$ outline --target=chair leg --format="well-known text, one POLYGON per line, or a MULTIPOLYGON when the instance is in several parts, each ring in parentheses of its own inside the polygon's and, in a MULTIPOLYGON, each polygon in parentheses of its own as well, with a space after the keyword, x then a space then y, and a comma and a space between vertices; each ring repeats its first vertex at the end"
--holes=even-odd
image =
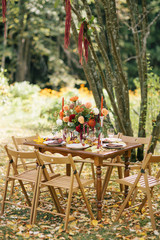
POLYGON ((15 180, 12 180, 11 183, 10 196, 10 198, 13 194, 14 190, 14 186, 15 180))
POLYGON ((1 209, 1 215, 3 215, 4 211, 5 203, 7 192, 8 185, 8 181, 6 178, 4 192, 3 197, 1 209))
POLYGON ((136 187, 132 198, 132 204, 134 204, 138 191, 138 189, 136 187))
POLYGON ((84 200, 86 204, 88 211, 91 217, 91 219, 94 219, 94 217, 90 206, 86 197, 85 193, 84 188, 80 180, 80 178, 78 174, 77 172, 75 176, 76 176, 76 179, 79 185, 79 187, 84 198, 84 200))
POLYGON ((32 201, 32 206, 30 220, 30 224, 34 225, 36 220, 37 210, 38 205, 39 201, 40 189, 40 183, 42 175, 42 167, 38 167, 41 169, 37 170, 38 171, 37 176, 37 181, 36 181, 37 183, 35 184, 34 193, 32 201))
POLYGON ((80 189, 82 194, 87 207, 87 208, 92 220, 94 219, 94 217, 90 206, 87 198, 85 194, 83 186, 81 184, 80 189))
POLYGON ((29 197, 28 199, 28 195, 25 189, 23 182, 20 180, 18 180, 22 189, 22 191, 24 194, 26 198, 28 205, 31 206, 31 203, 29 197))
MULTIPOLYGON (((12 180, 11 183, 10 196, 10 198, 13 194, 14 190, 14 186, 15 180, 12 180)), ((14 176, 14 172, 13 170, 13 174, 14 176)))
POLYGON ((49 165, 49 168, 52 174, 54 172, 52 167, 53 166, 49 165))
POLYGON ((64 197, 64 196, 61 188, 58 188, 60 194, 63 199, 64 197))
POLYGON ((94 165, 95 164, 91 163, 92 177, 94 181, 94 187, 96 187, 95 173, 94 169, 94 165))
POLYGON ((71 203, 72 198, 73 190, 74 176, 72 176, 70 188, 69 193, 67 207, 66 211, 65 224, 64 228, 66 232, 68 225, 69 215, 70 211, 71 203))
POLYGON ((120 217, 128 202, 131 196, 131 195, 133 192, 135 188, 133 187, 132 187, 129 192, 125 200, 121 206, 120 210, 116 218, 116 220, 117 222, 120 217))
POLYGON ((146 172, 144 176, 144 177, 146 189, 147 200, 148 200, 149 211, 151 219, 151 222, 153 230, 156 230, 156 225, 154 216, 152 207, 151 196, 150 190, 147 177, 146 172))
POLYGON ((83 169, 84 163, 84 161, 81 165, 79 172, 79 177, 81 174, 83 169))
POLYGON ((147 200, 147 195, 145 195, 145 197, 142 202, 137 211, 140 212, 145 204, 147 200))
MULTIPOLYGON (((122 171, 122 167, 117 167, 118 169, 118 175, 119 179, 122 179, 123 177, 122 171)), ((120 191, 122 192, 124 188, 123 184, 120 184, 120 191)))
POLYGON ((102 199, 103 201, 104 197, 106 190, 107 189, 110 178, 113 168, 112 166, 109 166, 105 175, 105 177, 103 182, 102 191, 102 199))

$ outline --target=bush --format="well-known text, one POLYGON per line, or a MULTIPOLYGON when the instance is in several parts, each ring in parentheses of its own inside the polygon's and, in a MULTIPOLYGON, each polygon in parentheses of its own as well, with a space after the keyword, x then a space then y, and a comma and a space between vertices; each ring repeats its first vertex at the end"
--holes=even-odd
POLYGON ((22 99, 27 99, 32 95, 39 94, 40 90, 40 87, 36 85, 30 84, 29 82, 25 81, 23 82, 17 82, 10 86, 10 92, 13 98, 20 97, 22 99))
POLYGON ((8 79, 4 76, 4 72, 2 69, 0 72, 0 103, 4 104, 7 100, 8 98, 9 92, 9 88, 8 79))

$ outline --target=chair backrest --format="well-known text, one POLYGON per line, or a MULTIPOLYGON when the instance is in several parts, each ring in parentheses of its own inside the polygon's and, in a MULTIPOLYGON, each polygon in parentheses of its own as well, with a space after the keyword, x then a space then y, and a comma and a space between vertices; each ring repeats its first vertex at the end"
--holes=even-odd
POLYGON ((143 137, 135 137, 122 135, 121 137, 122 141, 129 143, 138 143, 144 145, 144 149, 145 153, 144 158, 148 152, 151 142, 152 138, 152 136, 141 138, 143 137))
POLYGON ((23 158, 23 161, 30 159, 34 160, 34 162, 36 158, 37 160, 37 156, 35 152, 36 151, 29 152, 29 151, 27 152, 19 151, 8 148, 8 147, 6 144, 5 147, 4 147, 7 153, 9 160, 10 164, 11 162, 15 173, 17 174, 18 173, 17 168, 17 162, 19 157, 20 159, 23 158))
POLYGON ((122 137, 122 133, 118 132, 117 134, 113 135, 113 138, 121 138, 122 137))
POLYGON ((60 164, 71 164, 72 156, 70 154, 67 156, 61 156, 49 155, 42 153, 37 150, 35 150, 35 151, 37 155, 37 160, 39 165, 42 166, 46 164, 44 163, 60 164))
POLYGON ((18 147, 21 145, 24 145, 22 144, 28 141, 33 141, 33 140, 38 138, 39 135, 37 133, 36 135, 25 137, 16 137, 12 136, 12 139, 14 144, 17 151, 18 151, 22 150, 18 147))
MULTIPOLYGON (((43 173, 45 180, 49 180, 50 179, 49 174, 45 166, 45 163, 60 164, 70 164, 74 172, 75 170, 76 172, 76 168, 73 160, 71 154, 68 154, 68 156, 58 157, 57 157, 54 155, 49 155, 42 153, 37 150, 35 150, 35 152, 37 156, 37 161, 39 166, 42 166, 43 170, 43 173)), ((72 175, 72 172, 71 173, 72 175)))
MULTIPOLYGON (((152 155, 149 162, 152 163, 160 163, 160 155, 152 155)), ((156 178, 160 178, 160 168, 158 167, 159 170, 156 176, 156 178)))

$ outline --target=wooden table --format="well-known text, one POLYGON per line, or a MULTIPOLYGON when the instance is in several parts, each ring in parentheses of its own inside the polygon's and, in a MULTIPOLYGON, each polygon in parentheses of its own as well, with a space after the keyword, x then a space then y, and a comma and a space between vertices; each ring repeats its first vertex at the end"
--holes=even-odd
MULTIPOLYGON (((55 153, 59 153, 63 155, 66 155, 71 154, 74 158, 74 156, 78 156, 84 159, 89 158, 93 159, 94 160, 94 164, 96 167, 96 176, 97 174, 96 183, 97 203, 97 218, 99 221, 102 217, 102 202, 101 198, 102 194, 102 181, 101 176, 102 170, 101 172, 101 167, 103 164, 103 160, 105 160, 109 158, 113 159, 117 156, 124 155, 125 160, 125 164, 124 177, 129 176, 129 159, 131 154, 131 150, 142 146, 141 144, 137 144, 127 143, 126 147, 122 149, 110 150, 106 149, 106 151, 101 151, 101 149, 98 153, 84 150, 74 150, 64 147, 66 146, 55 147, 49 146, 42 144, 37 144, 37 143, 33 141, 31 142, 27 142, 23 144, 33 146, 41 152, 50 151, 48 152, 55 153)), ((70 166, 67 166, 67 175, 70 175, 70 166)), ((126 186, 125 191, 125 197, 128 193, 128 189, 126 186)))

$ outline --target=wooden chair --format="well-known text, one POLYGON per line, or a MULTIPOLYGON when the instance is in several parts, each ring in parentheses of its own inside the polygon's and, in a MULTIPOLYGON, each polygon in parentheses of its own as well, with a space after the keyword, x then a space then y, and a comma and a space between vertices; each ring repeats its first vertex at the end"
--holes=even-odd
MULTIPOLYGON (((118 168, 118 172, 119 178, 120 180, 122 177, 122 168, 126 167, 125 166, 125 165, 120 156, 114 159, 110 162, 106 162, 102 165, 108 167, 105 177, 102 187, 102 199, 103 199, 107 188, 110 180, 113 168, 113 167, 117 167, 118 168)), ((123 142, 128 143, 139 143, 144 145, 145 147, 144 157, 146 155, 149 149, 151 143, 152 137, 153 136, 151 136, 144 138, 137 137, 125 136, 121 134, 120 137, 121 138, 123 142)), ((134 163, 130 163, 129 168, 132 169, 140 169, 141 165, 141 162, 136 162, 134 163)), ((148 169, 150 174, 151 174, 151 168, 149 163, 148 165, 148 169)), ((120 189, 122 192, 123 188, 122 184, 120 184, 120 185, 120 189)))
MULTIPOLYGON (((18 158, 25 160, 32 159, 34 162, 37 158, 37 156, 35 152, 33 151, 28 152, 16 151, 8 148, 6 144, 5 149, 6 151, 9 159, 7 168, 4 191, 2 203, 1 214, 1 216, 4 212, 5 203, 11 204, 13 205, 17 205, 20 207, 30 208, 31 210, 30 219, 30 223, 31 223, 34 205, 34 201, 36 192, 37 191, 36 184, 38 179, 39 173, 36 168, 28 170, 27 170, 21 173, 18 172, 17 165, 18 158), (8 182, 14 180, 19 182, 19 185, 26 199, 28 205, 23 205, 17 204, 11 201, 5 199, 7 198, 8 182), (33 191, 33 195, 32 204, 29 198, 25 187, 25 183, 32 183, 34 187, 33 191), (13 170, 13 173, 11 173, 11 170, 13 170)), ((50 178, 58 177, 60 174, 51 173, 50 176, 50 178)), ((42 178, 42 182, 46 179, 42 178)))
POLYGON ((153 211, 152 206, 151 198, 154 186, 160 185, 160 169, 158 172, 157 176, 155 177, 148 175, 146 170, 148 162, 154 162, 155 160, 160 162, 160 156, 152 156, 152 153, 146 154, 142 163, 141 168, 141 169, 138 174, 129 176, 122 179, 117 179, 116 182, 124 184, 129 186, 130 188, 130 190, 126 198, 121 206, 120 210, 116 219, 116 221, 119 219, 127 204, 132 194, 139 189, 145 193, 145 196, 141 204, 138 209, 138 211, 141 211, 145 204, 148 199, 149 215, 150 213, 151 222, 153 230, 157 229, 156 228, 155 220, 153 211))
MULTIPOLYGON (((42 175, 43 175, 46 181, 45 183, 42 183, 42 185, 47 186, 49 187, 50 193, 51 195, 53 189, 56 187, 65 189, 69 191, 68 197, 68 201, 67 205, 66 212, 65 214, 60 213, 56 213, 53 211, 48 211, 39 207, 38 206, 39 200, 39 196, 41 185, 39 183, 35 200, 35 205, 33 217, 32 222, 32 224, 34 224, 36 219, 37 211, 38 210, 45 212, 62 216, 65 216, 65 230, 67 230, 69 218, 70 209, 71 205, 71 201, 73 193, 74 192, 78 191, 80 189, 87 207, 89 213, 91 217, 91 219, 94 219, 94 217, 87 199, 84 190, 84 186, 93 183, 93 179, 89 180, 81 180, 77 171, 71 155, 69 154, 68 156, 62 157, 57 157, 40 153, 40 152, 36 151, 37 155, 37 158, 40 166, 40 180, 42 175), (53 164, 71 164, 71 170, 72 168, 71 176, 62 175, 59 177, 55 179, 50 179, 48 172, 45 166, 45 162, 49 162, 53 164)), ((41 183, 41 179, 40 182, 41 183)))
MULTIPOLYGON (((25 145, 24 147, 24 143, 28 141, 32 141, 38 138, 39 136, 39 135, 37 132, 36 135, 29 136, 25 137, 18 137, 12 136, 12 139, 15 147, 17 151, 30 151, 31 147, 25 145)), ((35 167, 36 169, 36 160, 35 162, 33 161, 29 161, 27 162, 22 159, 24 158, 20 158, 21 164, 16 163, 19 169, 20 167, 25 170, 35 167)), ((14 181, 12 181, 11 186, 11 196, 13 193, 14 185, 14 181)), ((51 173, 53 173, 52 165, 48 164, 49 170, 50 168, 51 173)), ((33 186, 32 183, 31 186, 33 186)))

